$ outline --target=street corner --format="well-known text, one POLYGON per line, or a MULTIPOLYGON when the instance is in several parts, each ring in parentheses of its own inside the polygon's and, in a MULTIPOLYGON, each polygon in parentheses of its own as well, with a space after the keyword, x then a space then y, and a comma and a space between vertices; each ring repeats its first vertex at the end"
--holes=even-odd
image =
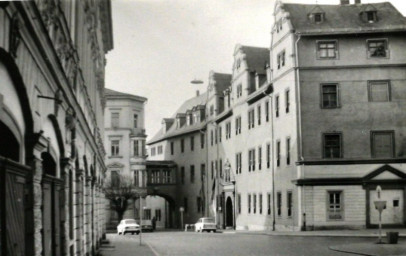
POLYGON ((372 242, 364 243, 360 243, 346 244, 335 246, 329 246, 329 249, 334 251, 353 254, 358 255, 379 256, 383 256, 406 255, 406 245, 405 240, 399 244, 381 244, 372 242))

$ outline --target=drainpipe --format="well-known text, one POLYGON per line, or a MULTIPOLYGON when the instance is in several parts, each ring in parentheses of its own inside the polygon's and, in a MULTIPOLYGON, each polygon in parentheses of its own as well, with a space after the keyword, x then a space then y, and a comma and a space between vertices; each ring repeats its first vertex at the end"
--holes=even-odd
MULTIPOLYGON (((303 160, 302 133, 301 128, 302 130, 301 119, 301 103, 300 82, 299 63, 298 48, 298 44, 301 38, 301 35, 296 33, 298 37, 295 43, 295 73, 296 95, 296 99, 297 105, 296 103, 297 113, 297 131, 298 159, 299 161, 303 160)), ((301 225, 302 222, 302 226, 301 230, 306 231, 306 210, 304 196, 305 190, 305 186, 302 186, 300 195, 302 199, 297 201, 301 202, 300 207, 303 203, 303 207, 299 213, 303 212, 303 215, 298 213, 298 225, 301 225)), ((304 176, 304 171, 299 164, 300 171, 302 172, 302 176, 304 176)))

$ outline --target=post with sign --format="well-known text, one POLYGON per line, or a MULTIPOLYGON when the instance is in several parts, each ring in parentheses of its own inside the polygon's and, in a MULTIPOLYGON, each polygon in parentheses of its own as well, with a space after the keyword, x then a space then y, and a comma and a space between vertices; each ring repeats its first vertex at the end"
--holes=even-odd
POLYGON ((179 209, 181 216, 181 231, 183 228, 183 219, 184 207, 180 207, 179 209))
POLYGON ((375 208, 378 210, 379 214, 379 239, 377 243, 379 244, 383 243, 382 240, 381 232, 382 228, 381 218, 382 212, 385 208, 386 210, 386 201, 384 200, 379 200, 381 199, 381 195, 382 191, 381 187, 378 185, 376 189, 377 196, 377 200, 375 201, 374 202, 375 208))

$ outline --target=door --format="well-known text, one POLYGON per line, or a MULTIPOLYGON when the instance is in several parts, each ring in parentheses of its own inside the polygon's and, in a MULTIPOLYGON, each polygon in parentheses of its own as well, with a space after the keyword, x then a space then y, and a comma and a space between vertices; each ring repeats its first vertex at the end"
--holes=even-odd
MULTIPOLYGON (((386 190, 382 190, 380 200, 386 201, 386 208, 382 212, 382 224, 403 224, 404 194, 404 190, 400 189, 392 189, 388 190, 384 189, 386 190)), ((375 190, 370 190, 370 224, 379 224, 379 212, 375 208, 374 201, 378 200, 375 190)))
POLYGON ((45 182, 44 182, 42 187, 43 197, 43 213, 42 211, 43 217, 43 255, 46 256, 52 256, 52 238, 53 240, 52 231, 52 198, 51 183, 45 182))
POLYGON ((229 227, 233 227, 233 206, 232 201, 230 197, 228 197, 226 203, 226 226, 229 227))

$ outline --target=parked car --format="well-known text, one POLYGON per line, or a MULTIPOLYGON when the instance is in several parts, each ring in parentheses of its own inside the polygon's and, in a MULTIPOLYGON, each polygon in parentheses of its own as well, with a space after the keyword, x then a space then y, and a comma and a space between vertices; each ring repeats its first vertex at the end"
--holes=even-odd
POLYGON ((117 233, 118 235, 122 234, 125 235, 126 233, 137 234, 137 236, 140 232, 140 226, 138 225, 134 219, 123 219, 119 224, 117 227, 117 233))
POLYGON ((195 232, 202 232, 204 231, 211 232, 209 231, 216 232, 216 224, 214 218, 204 217, 198 220, 195 225, 195 232))
MULTIPOLYGON (((151 232, 153 231, 153 227, 152 222, 151 220, 143 219, 142 218, 141 228, 142 232, 151 232)), ((136 221, 139 225, 140 224, 140 220, 138 219, 136 219, 136 221)))

